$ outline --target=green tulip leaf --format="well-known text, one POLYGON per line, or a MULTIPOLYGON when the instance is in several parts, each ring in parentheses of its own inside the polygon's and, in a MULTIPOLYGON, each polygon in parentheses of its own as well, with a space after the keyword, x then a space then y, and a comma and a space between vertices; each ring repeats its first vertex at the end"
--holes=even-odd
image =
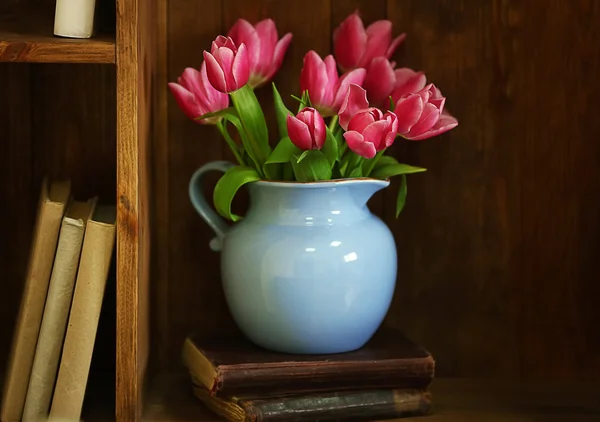
POLYGON ((240 121, 246 136, 243 140, 245 148, 256 164, 258 169, 261 169, 271 152, 271 148, 268 139, 268 130, 262 108, 253 90, 248 84, 241 88, 230 93, 231 98, 240 121))
POLYGON ((213 202, 218 213, 222 216, 234 222, 239 220, 243 217, 231 213, 231 208, 232 202, 239 189, 244 185, 248 183, 261 180, 260 176, 256 170, 250 167, 244 166, 236 166, 230 168, 219 180, 215 187, 213 195, 213 202))
POLYGON ((407 179, 406 174, 402 174, 401 177, 401 185, 398 194, 396 208, 396 217, 397 219, 404 207, 406 202, 407 192, 407 179))
POLYGON ((297 157, 291 161, 295 176, 297 181, 304 182, 312 182, 322 180, 327 180, 331 179, 332 171, 329 162, 323 153, 319 150, 309 150, 302 154, 306 154, 304 158, 299 163, 297 157))
POLYGON ((384 180, 394 176, 408 174, 417 173, 426 171, 427 169, 399 163, 394 157, 382 155, 377 162, 369 176, 373 178, 384 180))
POLYGON ((272 83, 273 91, 274 105, 278 126, 280 139, 284 138, 288 136, 287 125, 287 115, 294 115, 284 104, 280 95, 274 83, 272 83))
POLYGON ((299 163, 307 157, 310 152, 310 150, 305 150, 301 153, 300 157, 299 155, 296 162, 299 163))
POLYGON ((326 126, 326 140, 321 150, 329 162, 332 168, 334 164, 338 159, 339 149, 338 143, 333 134, 331 130, 326 126))
POLYGON ((275 148, 269 156, 263 167, 266 177, 271 180, 275 180, 279 178, 286 178, 282 175, 283 169, 282 164, 289 163, 293 156, 301 153, 301 150, 292 143, 289 137, 286 136, 280 140, 275 148))

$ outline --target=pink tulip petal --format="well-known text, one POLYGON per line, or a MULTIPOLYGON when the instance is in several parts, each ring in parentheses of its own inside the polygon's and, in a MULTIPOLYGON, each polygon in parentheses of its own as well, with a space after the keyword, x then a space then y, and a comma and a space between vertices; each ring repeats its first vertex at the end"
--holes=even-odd
POLYGON ((306 90, 308 90, 311 101, 313 105, 318 105, 322 104, 325 91, 328 85, 328 79, 325 64, 318 54, 315 51, 311 50, 304 56, 303 65, 300 76, 300 85, 302 94, 306 90))
POLYGON ((234 90, 236 90, 247 84, 249 78, 250 72, 249 62, 248 55, 248 50, 245 44, 241 44, 239 47, 232 64, 231 70, 231 74, 234 80, 234 90))
POLYGON ((179 107, 189 119, 196 120, 194 119, 204 114, 206 114, 200 108, 196 102, 193 94, 180 85, 176 83, 170 82, 168 86, 175 100, 179 107))
POLYGON ((339 110, 339 124, 344 130, 348 130, 348 125, 350 121, 359 110, 366 109, 369 107, 366 90, 360 86, 355 84, 351 84, 339 110))
POLYGON ((221 110, 229 106, 229 96, 225 93, 216 90, 211 84, 207 77, 206 62, 203 60, 198 77, 200 89, 196 95, 199 99, 206 107, 208 110, 215 111, 221 110))
POLYGON ((226 47, 221 47, 215 52, 215 57, 220 65, 223 71, 225 78, 228 93, 229 92, 235 90, 237 86, 234 74, 233 73, 233 66, 236 55, 235 55, 234 51, 226 47))
POLYGON ((410 137, 405 136, 406 139, 413 140, 421 140, 433 137, 439 135, 448 131, 452 129, 458 125, 458 120, 449 114, 449 113, 443 112, 438 121, 432 129, 422 134, 410 137))
POLYGON ((348 146, 352 151, 361 156, 369 159, 374 157, 376 155, 376 151, 375 147, 372 143, 366 142, 363 136, 359 132, 353 131, 348 131, 343 134, 348 146))
POLYGON ((235 42, 229 37, 226 37, 222 35, 220 35, 213 41, 212 46, 211 53, 215 54, 214 53, 217 49, 221 47, 225 47, 232 50, 233 52, 237 51, 237 46, 235 42))
POLYGON ((438 121, 440 116, 440 112, 433 104, 427 103, 424 107, 423 111, 419 120, 410 130, 409 135, 414 135, 418 136, 420 134, 428 131, 433 128, 438 121))
POLYGON ((372 123, 381 119, 382 115, 381 110, 374 108, 363 110, 356 114, 350 121, 348 125, 348 130, 353 131, 357 131, 363 133, 366 127, 372 123))
POLYGON ((178 83, 189 91, 193 93, 197 93, 202 90, 201 85, 201 76, 199 71, 190 67, 184 69, 180 78, 178 78, 178 83))
POLYGON ((315 145, 317 149, 321 149, 326 141, 326 125, 324 120, 320 113, 316 110, 314 110, 313 117, 313 122, 314 126, 313 137, 315 145))
POLYGON ((415 93, 423 89, 426 84, 426 75, 422 72, 415 72, 414 70, 407 68, 395 69, 396 83, 391 95, 394 102, 397 102, 401 98, 410 94, 415 93))
POLYGON ((390 44, 385 54, 385 57, 390 58, 398 47, 405 39, 407 35, 404 33, 402 33, 393 40, 390 44))
POLYGON ((272 79, 274 75, 280 68, 283 62, 285 54, 292 40, 292 33, 288 33, 279 40, 275 46, 272 60, 269 69, 267 73, 266 78, 268 80, 272 79))
POLYGON ((422 90, 418 91, 416 94, 420 95, 423 100, 424 103, 428 103, 432 93, 436 93, 434 92, 436 91, 431 88, 435 86, 431 83, 427 84, 422 90))
POLYGON ((378 107, 388 109, 389 102, 388 97, 391 93, 394 87, 396 79, 394 71, 389 60, 382 56, 373 59, 367 67, 366 70, 366 75, 362 86, 366 89, 368 98, 371 104, 378 107))
POLYGON ((391 41, 392 25, 391 21, 387 20, 380 20, 374 22, 366 28, 367 40, 363 56, 361 58, 358 63, 358 67, 366 67, 374 57, 384 56, 391 41))
POLYGON ((339 66, 344 70, 349 70, 358 67, 359 61, 365 52, 367 41, 367 35, 365 31, 363 23, 357 12, 355 12, 345 19, 335 31, 333 36, 334 46, 334 55, 339 66))
POLYGON ((412 94, 407 97, 400 100, 396 105, 394 112, 398 119, 398 133, 405 134, 409 132, 414 124, 418 121, 423 111, 424 105, 422 98, 417 94, 412 94))
POLYGON ((377 151, 385 148, 385 138, 386 134, 390 132, 390 123, 385 120, 379 120, 371 123, 361 132, 366 142, 372 143, 377 151))
POLYGON ((235 25, 236 25, 234 33, 231 37, 239 49, 241 44, 245 44, 246 46, 248 57, 248 62, 251 73, 259 73, 260 68, 263 64, 261 59, 262 55, 263 45, 256 29, 245 19, 238 19, 235 25))
POLYGON ((324 60, 325 67, 328 81, 326 89, 322 98, 322 104, 328 107, 333 107, 335 92, 337 84, 339 79, 336 62, 332 55, 327 55, 324 60))
POLYGON ((335 111, 338 111, 348 91, 348 89, 351 84, 355 84, 361 86, 363 82, 366 75, 366 70, 362 68, 358 68, 360 69, 355 69, 342 75, 338 82, 332 91, 335 95, 332 106, 335 111))
POLYGON ((207 69, 207 76, 212 86, 219 91, 225 93, 227 92, 227 86, 224 73, 219 64, 214 56, 206 51, 204 51, 203 55, 206 63, 207 69))
POLYGON ((307 124, 302 121, 295 116, 289 115, 287 118, 287 124, 288 134, 292 143, 302 150, 307 150, 312 149, 312 138, 307 124))
POLYGON ((255 27, 260 41, 260 56, 256 68, 256 73, 262 75, 266 75, 273 64, 273 59, 275 46, 277 43, 278 36, 275 22, 271 19, 264 19, 257 23, 255 27))
POLYGON ((393 143, 397 135, 398 131, 398 120, 396 114, 392 112, 386 112, 383 117, 387 121, 389 122, 389 130, 385 137, 384 142, 384 148, 390 147, 393 143))

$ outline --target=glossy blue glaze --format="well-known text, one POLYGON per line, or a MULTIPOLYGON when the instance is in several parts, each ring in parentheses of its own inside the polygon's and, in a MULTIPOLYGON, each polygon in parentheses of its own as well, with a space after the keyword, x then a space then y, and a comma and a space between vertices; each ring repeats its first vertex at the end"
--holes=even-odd
POLYGON ((228 229, 208 205, 198 186, 203 174, 211 170, 226 170, 230 164, 222 162, 213 162, 199 169, 190 182, 190 197, 198 212, 217 233, 217 239, 212 242, 213 249, 221 250, 221 271, 224 290, 229 309, 239 327, 249 339, 262 347, 276 351, 303 354, 339 353, 354 350, 364 345, 379 327, 389 308, 396 283, 397 259, 394 238, 387 226, 368 210, 366 203, 376 191, 388 186, 389 182, 372 179, 358 179, 305 183, 259 181, 248 185, 251 202, 246 217, 228 229))

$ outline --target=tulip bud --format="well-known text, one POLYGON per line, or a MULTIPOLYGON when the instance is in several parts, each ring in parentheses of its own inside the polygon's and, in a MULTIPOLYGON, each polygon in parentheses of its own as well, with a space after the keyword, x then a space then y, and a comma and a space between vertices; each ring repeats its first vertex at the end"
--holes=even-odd
POLYGON ((211 52, 204 51, 204 58, 207 64, 207 75, 210 82, 214 88, 221 92, 228 93, 235 91, 247 84, 249 77, 249 59, 246 46, 242 43, 237 47, 231 38, 222 36, 218 36, 212 44, 211 52))
POLYGON ((397 115, 399 120, 398 129, 398 134, 408 140, 423 140, 441 134, 450 130, 458 125, 458 121, 444 109, 445 99, 441 94, 440 90, 436 88, 433 84, 429 84, 421 90, 416 93, 403 97, 397 102, 394 110, 397 115))
POLYGON ((286 52, 292 39, 292 34, 288 33, 278 40, 278 34, 275 23, 272 19, 263 19, 254 26, 244 19, 238 19, 227 35, 233 40, 236 45, 244 44, 248 50, 250 75, 249 80, 249 84, 254 88, 260 87, 272 79, 281 66, 286 52))
POLYGON ((201 124, 214 124, 222 118, 215 117, 199 120, 197 118, 205 114, 219 111, 228 107, 229 103, 229 99, 228 95, 216 90, 208 81, 206 69, 206 62, 203 62, 199 71, 193 68, 186 68, 175 84, 173 81, 167 84, 178 105, 187 117, 201 124))
POLYGON ((337 113, 342 103, 350 84, 354 84, 361 85, 365 76, 365 69, 356 69, 346 73, 341 76, 338 75, 336 62, 332 55, 326 56, 324 60, 314 51, 310 50, 304 57, 300 78, 301 92, 308 91, 311 104, 325 116, 331 116, 337 113))
POLYGON ((326 126, 323 118, 317 110, 311 107, 306 107, 295 116, 288 115, 287 122, 288 135, 293 144, 302 150, 321 149, 325 142, 326 138, 326 126))
POLYGON ((400 44, 405 38, 407 34, 402 34, 392 40, 392 23, 388 20, 379 20, 374 22, 365 29, 362 21, 359 15, 355 12, 346 18, 334 32, 333 40, 334 42, 334 52, 336 59, 342 70, 349 70, 357 68, 366 68, 372 60, 376 57, 382 56, 389 59, 400 44))
POLYGON ((350 149, 357 154, 368 159, 373 158, 377 152, 385 149, 392 145, 397 134, 398 126, 398 120, 396 114, 391 112, 382 113, 378 108, 369 108, 358 112, 350 121, 348 127, 348 131, 343 135, 350 149))

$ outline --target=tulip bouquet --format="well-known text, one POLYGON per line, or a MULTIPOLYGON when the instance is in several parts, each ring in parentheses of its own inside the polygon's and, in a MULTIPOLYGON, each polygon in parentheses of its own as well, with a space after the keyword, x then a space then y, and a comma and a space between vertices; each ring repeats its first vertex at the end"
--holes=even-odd
POLYGON ((186 68, 177 83, 169 82, 169 87, 179 106, 188 117, 198 123, 216 125, 237 161, 219 180, 214 191, 214 207, 223 216, 235 222, 239 217, 231 213, 231 203, 239 188, 248 183, 261 180, 304 182, 366 177, 384 179, 400 175, 401 181, 396 210, 397 217, 406 201, 406 174, 421 172, 426 169, 401 163, 384 152, 399 138, 416 141, 436 136, 457 126, 458 122, 444 107, 445 98, 433 83, 429 83, 423 72, 404 67, 397 68, 390 58, 404 38, 405 33, 392 39, 392 23, 387 20, 377 21, 365 28, 359 14, 355 12, 345 19, 333 34, 334 54, 321 58, 314 50, 306 53, 300 75, 300 91, 298 96, 291 95, 298 103, 297 111, 293 112, 286 107, 275 85, 271 82, 278 129, 277 139, 270 139, 263 110, 254 92, 269 83, 280 67, 292 38, 290 32, 280 38, 273 19, 265 19, 254 25, 240 18, 226 35, 219 35, 212 43, 210 51, 205 51, 200 69, 186 68), (232 136, 228 125, 232 126, 239 136, 232 136))

